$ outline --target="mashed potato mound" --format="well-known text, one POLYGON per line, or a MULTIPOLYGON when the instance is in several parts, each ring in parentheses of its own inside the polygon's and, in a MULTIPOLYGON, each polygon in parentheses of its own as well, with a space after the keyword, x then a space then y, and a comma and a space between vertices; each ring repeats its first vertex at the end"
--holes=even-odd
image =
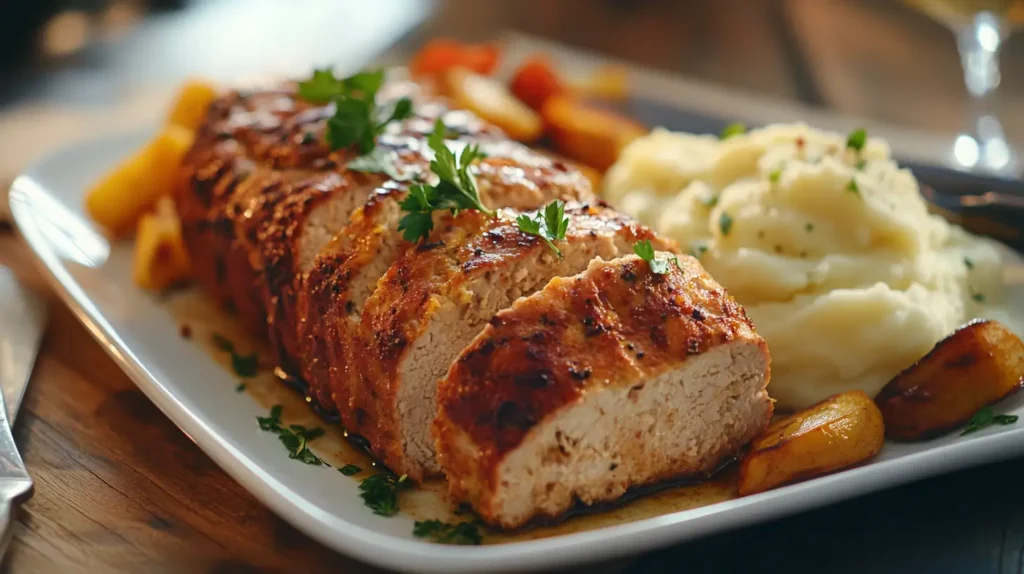
POLYGON ((841 390, 860 389, 873 395, 893 376, 928 352, 934 344, 968 319, 985 314, 982 305, 1000 300, 1003 288, 1000 257, 995 247, 929 213, 912 173, 896 165, 885 142, 869 138, 859 150, 847 145, 847 136, 798 125, 771 126, 723 139, 657 130, 629 145, 605 177, 605 199, 688 248, 745 308, 769 346, 772 358, 770 393, 785 410, 805 407, 841 390))

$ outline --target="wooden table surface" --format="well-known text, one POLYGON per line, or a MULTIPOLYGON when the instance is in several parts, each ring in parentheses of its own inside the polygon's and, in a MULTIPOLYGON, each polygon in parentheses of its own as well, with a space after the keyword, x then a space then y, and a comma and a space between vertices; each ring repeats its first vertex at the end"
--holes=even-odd
MULTIPOLYGON (((225 474, 137 390, 47 286, 25 245, 0 225, 0 262, 50 299, 50 319, 40 354, 14 434, 36 483, 34 496, 23 508, 5 567, 14 572, 372 572, 377 570, 328 550, 280 520, 225 474)), ((438 15, 416 35, 451 34, 478 40, 509 26, 716 82, 860 114, 946 131, 957 129, 965 100, 949 33, 909 12, 878 8, 889 1, 846 2, 838 0, 704 0, 699 2, 547 0, 487 1, 457 0, 442 3, 438 15), (766 24, 783 22, 785 32, 766 24)), ((781 520, 719 535, 653 553, 578 569, 587 572, 853 572, 1022 573, 1024 564, 1024 458, 923 481, 781 520)), ((62 128, 36 129, 38 117, 57 117, 45 109, 18 121, 44 142, 0 135, 0 181, 13 159, 74 136, 90 123, 62 117, 62 128)), ((1024 107, 1017 105, 1024 90, 1024 74, 1006 74, 1007 132, 1024 136, 1024 107)), ((1010 62, 1024 63, 1021 41, 1007 47, 1010 62)), ((65 96, 80 93, 55 80, 65 96)))

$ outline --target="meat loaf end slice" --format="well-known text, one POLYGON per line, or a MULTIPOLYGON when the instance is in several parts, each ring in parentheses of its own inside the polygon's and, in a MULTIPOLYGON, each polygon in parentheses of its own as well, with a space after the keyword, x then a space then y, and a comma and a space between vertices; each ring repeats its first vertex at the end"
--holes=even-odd
POLYGON ((770 359, 765 342, 754 330, 743 309, 691 257, 679 256, 680 265, 663 275, 654 274, 647 263, 632 255, 611 261, 594 261, 586 271, 574 277, 554 279, 542 290, 499 313, 459 356, 438 388, 438 413, 432 429, 439 458, 455 498, 468 502, 487 522, 507 528, 519 527, 535 516, 560 516, 577 500, 587 504, 617 499, 630 488, 684 476, 709 474, 764 429, 774 409, 767 393, 770 359))
POLYGON ((416 479, 439 472, 430 431, 435 405, 435 387, 461 349, 474 338, 493 316, 519 298, 541 289, 551 278, 581 272, 595 257, 612 258, 631 251, 633 243, 649 238, 655 245, 671 248, 674 244, 659 239, 649 230, 604 205, 569 204, 565 209, 570 221, 565 239, 557 242, 563 256, 558 258, 539 237, 521 232, 514 220, 521 212, 502 209, 494 219, 476 211, 464 212, 429 237, 426 242, 405 252, 382 277, 362 313, 359 335, 349 349, 362 359, 345 373, 332 370, 332 386, 338 396, 350 396, 348 404, 337 404, 349 430, 367 437, 375 455, 393 470, 416 479))

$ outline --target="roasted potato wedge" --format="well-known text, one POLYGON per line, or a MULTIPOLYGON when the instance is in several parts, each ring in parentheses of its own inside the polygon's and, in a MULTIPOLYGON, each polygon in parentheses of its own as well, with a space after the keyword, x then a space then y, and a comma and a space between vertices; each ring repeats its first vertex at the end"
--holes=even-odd
POLYGON ((572 159, 582 162, 602 172, 612 165, 617 159, 622 148, 630 142, 648 132, 647 128, 636 122, 612 111, 603 109, 569 95, 556 94, 548 98, 544 103, 541 114, 557 151, 572 159))
POLYGON ((125 234, 131 231, 142 214, 151 209, 160 197, 169 195, 178 176, 178 168, 193 139, 193 131, 177 125, 168 125, 156 138, 105 176, 87 192, 85 202, 87 211, 94 220, 116 236, 125 234))
POLYGON ((575 93, 583 96, 615 101, 625 100, 629 95, 628 72, 624 67, 612 64, 600 67, 589 74, 578 78, 573 78, 568 81, 569 88, 575 93))
POLYGON ((217 96, 217 88, 212 83, 197 79, 190 79, 182 85, 168 115, 167 124, 176 125, 195 131, 205 116, 209 106, 217 96))
POLYGON ((895 440, 911 441, 936 437, 964 424, 982 407, 996 402, 1017 391, 1024 383, 1024 342, 996 320, 969 323, 938 343, 926 356, 898 375, 881 390, 875 400, 884 417, 887 436, 895 440))
POLYGON ((160 198, 157 208, 154 212, 144 214, 139 221, 135 246, 133 265, 133 280, 140 288, 156 290, 165 289, 188 279, 190 271, 190 260, 181 235, 180 221, 174 209, 173 203, 169 197, 160 198))
POLYGON ((850 391, 835 395, 807 409, 773 423, 751 444, 751 450, 742 460, 739 471, 739 494, 744 495, 765 491, 778 486, 817 477, 861 462, 875 455, 881 448, 884 441, 884 431, 882 415, 870 397, 861 391, 850 391))
POLYGON ((458 105, 471 111, 501 128, 513 139, 523 142, 531 142, 540 137, 543 131, 543 124, 539 115, 519 100, 501 83, 491 78, 474 73, 464 68, 455 68, 444 75, 447 92, 458 105))

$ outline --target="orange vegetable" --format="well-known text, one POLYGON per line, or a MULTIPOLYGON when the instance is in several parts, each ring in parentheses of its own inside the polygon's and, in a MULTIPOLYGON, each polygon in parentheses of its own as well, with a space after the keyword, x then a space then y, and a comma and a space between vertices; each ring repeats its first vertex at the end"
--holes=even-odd
POLYGON ((598 107, 571 96, 562 94, 558 94, 548 98, 541 109, 541 114, 557 151, 572 159, 576 160, 603 172, 616 161, 622 148, 635 139, 644 135, 648 132, 646 127, 618 113, 598 107))
POLYGON ((941 341, 922 359, 898 375, 880 391, 875 400, 884 416, 887 436, 897 440, 920 440, 940 435, 964 424, 981 408, 996 402, 1018 391, 1024 383, 1024 342, 1000 323, 993 321, 981 321, 968 324, 941 341))
POLYGON ((473 73, 463 68, 455 68, 444 75, 446 91, 458 106, 471 111, 482 118, 496 125, 517 141, 530 142, 539 138, 543 131, 543 124, 539 115, 512 95, 503 84, 492 78, 473 73))
POLYGON ((195 131, 206 115, 207 110, 217 95, 217 87, 209 82, 197 79, 190 79, 185 82, 179 90, 168 117, 167 123, 180 126, 195 131))
POLYGON ((525 60, 514 74, 510 84, 510 88, 513 94, 530 107, 536 110, 540 110, 547 99, 556 94, 564 93, 566 89, 563 81, 555 70, 550 59, 545 54, 534 54, 525 60))
POLYGON ((497 66, 500 56, 500 50, 494 44, 464 44, 455 40, 442 38, 430 41, 412 58, 409 67, 411 73, 414 77, 437 76, 455 68, 465 68, 476 73, 486 75, 492 73, 497 66))
POLYGON ((863 391, 850 391, 835 395, 802 411, 771 424, 751 445, 751 450, 742 460, 739 472, 739 494, 746 495, 764 491, 786 484, 818 477, 863 461, 875 455, 883 445, 885 432, 882 416, 874 402, 863 391))

